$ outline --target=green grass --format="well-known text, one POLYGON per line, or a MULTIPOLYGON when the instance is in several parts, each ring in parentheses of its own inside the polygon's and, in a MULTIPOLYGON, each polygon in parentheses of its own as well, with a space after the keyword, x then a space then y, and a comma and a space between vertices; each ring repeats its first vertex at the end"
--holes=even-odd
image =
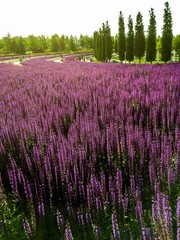
POLYGON ((26 236, 23 227, 22 221, 23 217, 21 212, 17 205, 17 203, 9 196, 8 198, 4 193, 0 192, 0 239, 3 240, 22 240, 26 239, 26 236))
MULTIPOLYGON (((112 60, 114 60, 120 62, 119 59, 119 58, 118 54, 113 54, 112 56, 112 60)), ((146 62, 145 59, 145 57, 142 57, 140 63, 143 64, 151 64, 150 62, 146 62)), ((152 62, 152 64, 163 64, 164 62, 160 60, 158 61, 156 60, 152 62)), ((130 62, 133 63, 138 64, 139 63, 139 59, 135 57, 134 60, 134 61, 130 62)), ((123 63, 129 63, 128 61, 124 61, 123 63)), ((173 62, 171 61, 170 61, 168 62, 173 62)), ((177 60, 176 61, 177 63, 177 60)))

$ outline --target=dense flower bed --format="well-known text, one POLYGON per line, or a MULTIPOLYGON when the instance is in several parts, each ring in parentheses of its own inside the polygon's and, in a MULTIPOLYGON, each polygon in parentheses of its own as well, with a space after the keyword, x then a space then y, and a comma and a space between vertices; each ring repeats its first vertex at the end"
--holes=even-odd
POLYGON ((180 239, 180 198, 178 194, 180 187, 180 163, 179 159, 180 147, 180 118, 179 114, 180 104, 180 64, 152 65, 136 65, 104 63, 100 64, 68 61, 63 64, 49 62, 44 59, 36 59, 25 62, 23 66, 19 67, 8 64, 0 64, 0 171, 0 185, 5 195, 15 200, 23 217, 22 222, 27 238, 40 239, 95 239, 180 239))

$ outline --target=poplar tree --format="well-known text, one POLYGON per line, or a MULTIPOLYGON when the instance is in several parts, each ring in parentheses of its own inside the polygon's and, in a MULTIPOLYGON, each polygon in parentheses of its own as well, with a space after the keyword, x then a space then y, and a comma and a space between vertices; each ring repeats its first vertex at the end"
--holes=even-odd
POLYGON ((149 12, 150 16, 148 30, 147 42, 146 49, 146 61, 150 62, 152 63, 156 58, 156 17, 154 13, 154 9, 152 7, 151 10, 149 12))
POLYGON ((131 15, 130 15, 128 19, 128 30, 126 42, 126 57, 127 61, 131 62, 132 61, 134 60, 134 37, 133 22, 131 15))
POLYGON ((165 63, 171 59, 172 43, 173 38, 172 27, 172 15, 170 7, 168 2, 166 2, 165 5, 164 13, 163 18, 163 23, 162 40, 162 46, 161 50, 162 50, 161 54, 162 61, 166 62, 165 63))
POLYGON ((119 29, 118 33, 119 37, 118 35, 119 45, 118 43, 119 47, 119 59, 120 61, 124 61, 125 57, 126 45, 125 33, 124 18, 122 13, 120 10, 119 21, 119 29))
POLYGON ((134 50, 135 56, 138 57, 139 61, 140 64, 140 61, 144 54, 145 50, 145 37, 144 32, 143 17, 141 13, 139 11, 136 18, 135 33, 134 50))

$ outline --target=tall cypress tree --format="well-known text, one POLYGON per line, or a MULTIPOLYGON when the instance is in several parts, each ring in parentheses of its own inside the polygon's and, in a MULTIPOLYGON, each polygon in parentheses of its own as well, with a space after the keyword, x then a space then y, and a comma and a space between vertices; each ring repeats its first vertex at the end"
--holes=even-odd
POLYGON ((120 10, 119 21, 119 32, 118 30, 119 36, 118 35, 119 45, 119 59, 120 61, 124 61, 125 57, 126 46, 125 31, 124 18, 122 13, 120 10))
POLYGON ((148 30, 147 42, 146 49, 146 61, 150 62, 152 63, 156 58, 156 18, 154 13, 154 9, 152 7, 151 10, 149 12, 150 16, 148 30))
POLYGON ((103 23, 102 26, 103 27, 99 29, 99 33, 98 31, 95 31, 93 35, 94 47, 94 55, 96 58, 97 59, 101 61, 110 60, 112 55, 112 43, 111 30, 107 20, 106 24, 103 23))
POLYGON ((102 61, 106 61, 111 59, 112 51, 112 40, 110 26, 109 27, 108 20, 105 25, 103 22, 101 32, 100 31, 101 38, 101 59, 102 61))
POLYGON ((100 33, 101 41, 101 60, 104 61, 105 59, 105 42, 106 34, 105 25, 103 22, 102 27, 102 29, 100 33))
POLYGON ((135 56, 138 57, 139 61, 140 64, 140 61, 144 54, 145 50, 145 37, 144 32, 143 17, 141 13, 139 11, 136 18, 135 33, 134 50, 135 56))
POLYGON ((103 46, 102 41, 102 30, 103 29, 99 28, 99 60, 102 60, 102 55, 103 47, 102 44, 103 46))
POLYGON ((99 32, 97 31, 95 31, 93 35, 93 40, 94 54, 95 58, 99 60, 100 58, 100 39, 99 32))
POLYGON ((128 30, 126 42, 126 57, 127 61, 131 62, 132 61, 134 60, 134 36, 133 25, 133 21, 131 15, 130 15, 128 19, 128 30))
POLYGON ((162 41, 162 59, 165 63, 171 59, 172 43, 173 38, 172 27, 172 16, 168 1, 167 3, 166 1, 165 6, 163 18, 163 24, 162 41))
POLYGON ((107 20, 105 27, 105 59, 108 60, 106 59, 110 60, 112 56, 112 42, 111 31, 110 27, 108 23, 108 22, 107 20))

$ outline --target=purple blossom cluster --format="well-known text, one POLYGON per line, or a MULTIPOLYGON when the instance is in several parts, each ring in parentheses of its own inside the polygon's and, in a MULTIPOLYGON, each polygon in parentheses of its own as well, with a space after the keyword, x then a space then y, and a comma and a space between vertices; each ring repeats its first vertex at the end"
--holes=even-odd
POLYGON ((152 65, 136 65, 104 63, 100 64, 80 62, 75 62, 70 57, 63 65, 41 59, 28 60, 21 68, 10 64, 0 64, 0 157, 1 185, 5 192, 10 192, 17 201, 21 202, 20 206, 25 218, 23 225, 27 236, 33 237, 34 231, 38 231, 38 222, 44 223, 49 217, 54 218, 54 223, 63 239, 76 239, 76 228, 81 230, 82 239, 88 239, 87 234, 93 239, 106 239, 105 234, 111 239, 172 239, 180 236, 180 198, 178 194, 180 187, 180 117, 179 113, 180 105, 180 64, 152 65), (105 229, 106 224, 111 226, 110 230, 105 229))

